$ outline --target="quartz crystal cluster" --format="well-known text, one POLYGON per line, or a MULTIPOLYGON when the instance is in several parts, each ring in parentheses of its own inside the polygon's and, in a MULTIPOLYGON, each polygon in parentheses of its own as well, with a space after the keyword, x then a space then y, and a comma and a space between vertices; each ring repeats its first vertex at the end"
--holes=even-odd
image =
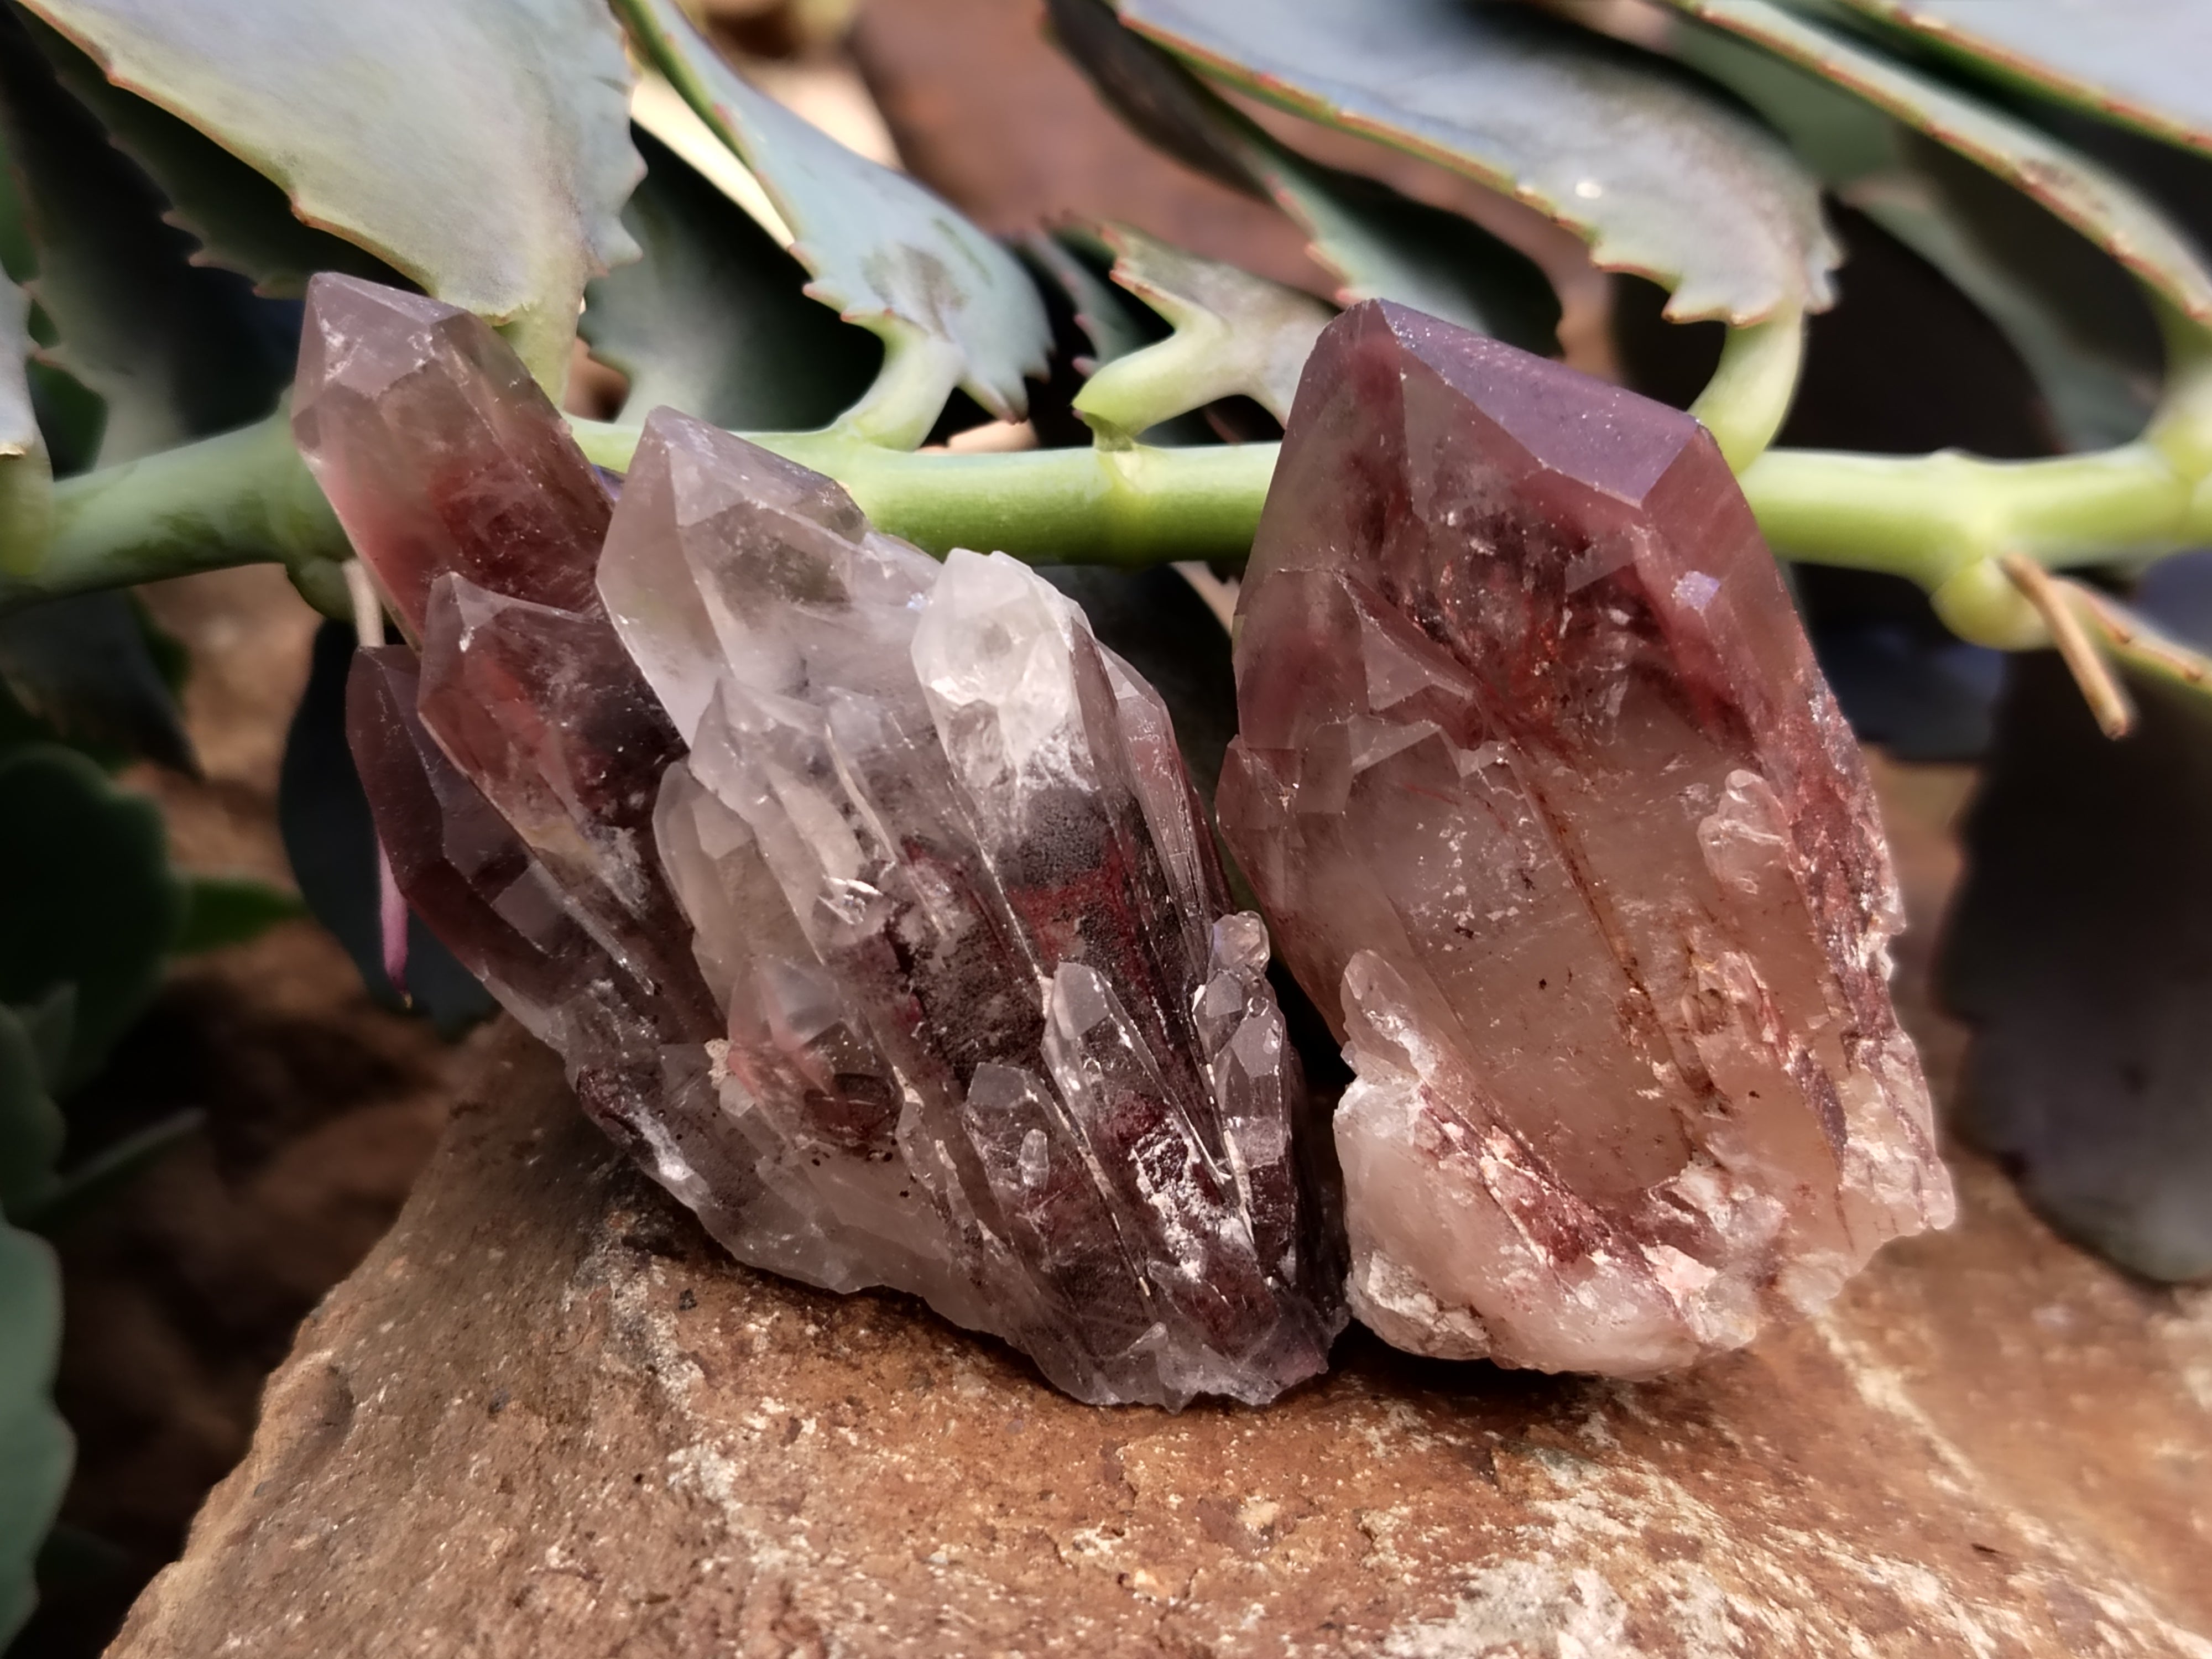
POLYGON ((890 1285, 1027 1351, 1052 1381, 1086 1401, 1182 1403, 1201 1391, 1260 1402, 1320 1370, 1344 1316, 1338 1226, 1296 1130, 1306 1093, 1265 972, 1269 944, 1257 916, 1233 912, 1163 702, 1053 588, 1006 556, 956 553, 944 564, 872 529, 836 483, 669 410, 653 415, 619 494, 583 459, 554 409, 485 324, 437 302, 327 275, 311 287, 294 416, 299 445, 411 641, 362 652, 349 692, 349 736, 394 876, 411 906, 530 1029, 562 1054, 582 1103, 743 1261, 837 1291, 890 1285))
POLYGON ((1353 1311, 1391 1342, 1421 1352, 1551 1369, 1647 1375, 1748 1340, 1768 1316, 1820 1307, 1884 1240, 1948 1223, 1954 1206, 1916 1056, 1896 1020, 1886 982, 1899 904, 1865 771, 1746 503, 1711 438, 1691 417, 1499 343, 1382 302, 1338 318, 1307 364, 1238 606, 1238 725, 1218 799, 1223 833, 1259 895, 1285 958, 1342 1037, 1357 1074, 1334 1120, 1345 1182, 1353 1311))

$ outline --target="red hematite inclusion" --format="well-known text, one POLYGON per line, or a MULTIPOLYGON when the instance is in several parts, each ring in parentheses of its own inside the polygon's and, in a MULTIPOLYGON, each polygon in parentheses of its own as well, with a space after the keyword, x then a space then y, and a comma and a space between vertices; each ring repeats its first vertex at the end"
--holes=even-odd
POLYGON ((1769 1314, 1820 1306, 1884 1240, 1949 1222, 1954 1197, 1934 1147, 1926 1087, 1886 987, 1899 902, 1865 771, 1748 507, 1712 440, 1691 416, 1419 313, 1370 302, 1333 324, 1307 367, 1239 604, 1237 665, 1241 732, 1220 785, 1220 821, 1297 976, 1345 1039, 1358 1075, 1334 1119, 1346 1184, 1355 1311, 1390 1341, 1419 1352, 1552 1369, 1647 1375, 1748 1340, 1769 1314))

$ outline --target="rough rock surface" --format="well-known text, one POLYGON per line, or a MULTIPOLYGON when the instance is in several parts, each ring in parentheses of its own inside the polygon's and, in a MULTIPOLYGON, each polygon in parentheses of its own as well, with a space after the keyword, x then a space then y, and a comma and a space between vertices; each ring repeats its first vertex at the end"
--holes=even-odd
POLYGON ((1218 795, 1221 832, 1254 885, 1285 959, 1345 1045, 1358 1076, 1336 1111, 1358 1316, 1411 1352, 1544 1369, 1644 1376, 1747 1341, 1768 1318, 1818 1310, 1884 1241, 1949 1222, 1954 1197, 1934 1147, 1927 1088, 1887 986, 1899 902, 1865 769, 1743 495, 1710 434, 1682 412, 1402 307, 1370 301, 1335 319, 1307 362, 1237 604, 1238 723, 1218 795))
MULTIPOLYGON (((118 1659, 260 1656, 1595 1656, 2212 1655, 2212 1297, 2142 1288, 2054 1238, 1986 1164, 1962 1164, 1960 1225, 1891 1248, 1820 1316, 1663 1382, 1595 1382, 1408 1358, 1354 1333, 1334 1374, 1267 1408, 1095 1409, 1070 1403, 1011 1354, 890 1296, 827 1297, 735 1267, 575 1114, 551 1060, 514 1036, 494 1056, 397 1229, 308 1323, 269 1391, 254 1450, 202 1513, 185 1556, 149 1589, 113 1651, 118 1659)), ((1917 915, 1933 915, 1948 848, 1929 836, 1899 849, 1917 915)), ((1909 775, 1890 800, 1930 821, 1956 804, 1957 781, 1909 775)), ((1956 1062, 1956 1032, 1923 1020, 1916 1027, 1939 1078, 1956 1062)), ((1917 980, 1925 941, 1911 934, 1904 955, 1917 980)))

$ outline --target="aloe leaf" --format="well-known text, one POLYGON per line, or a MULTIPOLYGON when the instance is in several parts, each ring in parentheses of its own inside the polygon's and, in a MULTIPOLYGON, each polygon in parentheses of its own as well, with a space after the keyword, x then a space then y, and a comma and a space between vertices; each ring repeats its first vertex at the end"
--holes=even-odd
POLYGON ((1542 271, 1522 252, 1461 216, 1409 199, 1389 185, 1303 158, 1218 96, 1161 49, 1121 26, 1102 0, 1050 0, 1050 15, 1061 46, 1131 126, 1173 155, 1248 193, 1273 198, 1308 234, 1315 258, 1337 278, 1340 304, 1385 297, 1538 351, 1554 350, 1559 305, 1542 271))
POLYGON ((1831 189, 1939 269, 2004 332, 2041 388, 2060 437, 2073 449, 2095 449, 2131 439, 2142 429, 2155 398, 2161 351, 2154 321, 2129 276, 2072 227, 1994 175, 1842 88, 1731 33, 1684 22, 1669 37, 1673 55, 1741 95, 1787 137, 1831 189))
POLYGON ((8 902, 0 908, 0 1001, 18 1005, 39 1002, 64 984, 75 986, 75 1015, 66 1060, 52 1085, 64 1094, 91 1073, 152 995, 182 917, 181 884, 167 864, 166 835, 159 811, 149 799, 121 791, 85 756, 49 745, 34 745, 0 756, 0 869, 7 872, 8 902))
POLYGON ((3 274, 0 274, 0 574, 27 575, 35 569, 52 532, 52 465, 36 417, 27 370, 30 350, 28 298, 3 274))
POLYGON ((1600 266, 1646 276, 1673 291, 1667 314, 1679 321, 1716 317, 1740 325, 1828 304, 1838 252, 1820 220, 1815 182, 1767 128, 1671 66, 1531 9, 1443 0, 1380 0, 1352 9, 1328 0, 1121 0, 1122 20, 1207 73, 1306 117, 1389 143, 1519 198, 1583 237, 1600 266))
POLYGON ((594 0, 299 0, 275 7, 246 0, 27 0, 30 8, 95 59, 109 79, 184 120, 283 189, 299 218, 359 245, 435 295, 499 322, 543 382, 561 383, 585 282, 635 252, 618 216, 639 170, 626 119, 629 73, 611 20, 594 0))
POLYGON ((648 169, 624 211, 624 223, 645 252, 642 259, 597 279, 588 287, 581 331, 595 357, 625 374, 630 384, 624 416, 633 423, 663 404, 721 426, 743 430, 804 429, 827 424, 867 389, 882 356, 878 342, 805 297, 804 269, 724 193, 650 134, 635 134, 648 169))
POLYGON ((847 417, 853 429, 885 443, 909 448, 925 437, 956 385, 1000 419, 1018 419, 1027 410, 1026 377, 1045 376, 1051 335, 1043 306, 1018 259, 917 182, 856 154, 744 82, 694 30, 670 0, 614 0, 641 50, 757 175, 796 238, 791 251, 814 276, 809 292, 884 341, 884 368, 869 396, 847 417))
POLYGON ((1127 444, 1151 425, 1224 397, 1248 395, 1279 420, 1286 418, 1304 362, 1334 312, 1306 294, 1168 245, 1128 227, 1115 226, 1103 234, 1117 256, 1111 273, 1116 283, 1137 295, 1172 325, 1170 337, 1099 367, 1074 401, 1074 408, 1109 442, 1127 444))
POLYGON ((1979 166, 2035 200, 2131 271, 2185 316, 2212 322, 2212 275, 2188 241, 2146 197, 2125 180, 2035 128, 1838 34, 1831 33, 1763 0, 1671 0, 1677 9, 1830 82, 1979 166))
POLYGON ((0 135, 17 178, 37 271, 27 285, 59 340, 40 354, 101 398, 106 411, 97 456, 104 462, 128 460, 265 415, 289 377, 292 345, 269 306, 235 273, 193 266, 191 239, 161 220, 167 202, 134 164, 112 146, 98 122, 62 88, 12 12, 0 14, 0 135))
POLYGON ((2168 142, 2212 152, 2212 87, 2203 70, 2212 54, 2212 14, 2197 0, 2098 0, 2095 7, 1957 0, 1846 0, 1863 14, 1907 32, 1917 40, 2010 83, 2047 95, 2168 142))

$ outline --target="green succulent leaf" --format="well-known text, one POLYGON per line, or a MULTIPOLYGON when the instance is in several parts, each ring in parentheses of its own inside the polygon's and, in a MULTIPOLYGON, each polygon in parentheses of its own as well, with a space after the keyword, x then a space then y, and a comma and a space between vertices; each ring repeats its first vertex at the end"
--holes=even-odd
POLYGON ((0 1212, 21 1218, 25 1208, 42 1200, 54 1185, 53 1170, 61 1155, 65 1137, 65 1123, 50 1090, 53 1056, 42 1051, 33 1014, 0 1005, 0 1212))
POLYGON ((194 875, 185 878, 185 913, 172 951, 179 957, 250 942, 282 922, 307 915, 309 910, 298 895, 257 878, 240 876, 194 875))
POLYGON ((28 285, 59 342, 40 354, 102 399, 106 410, 98 456, 103 463, 134 459, 198 435, 250 421, 269 410, 290 374, 291 344, 240 275, 191 265, 191 239, 161 220, 167 202, 134 164, 110 143, 103 128, 59 83, 12 10, 0 14, 0 138, 18 179, 36 272, 28 285))
POLYGON ((1838 197, 1866 214, 1941 270, 2004 331, 2038 381, 2059 434, 2070 448, 2093 449, 2126 441, 2142 431, 2155 398, 2160 354, 2154 322, 2129 276, 2081 234, 1997 177, 1837 85, 1725 32, 1685 23, 1669 36, 1674 56, 1741 96, 1786 136, 1838 197))
POLYGON ((2212 87, 2203 70, 2212 57, 2212 14, 2197 0, 2096 0, 2095 6, 1989 3, 1980 0, 1846 0, 1860 10, 1976 69, 2174 143, 2212 152, 2212 87))
POLYGON ((1143 348, 1153 339, 1109 282, 1091 267, 1093 258, 1102 266, 1111 266, 1113 252, 1088 231, 1065 228, 1053 236, 1034 234, 1024 241, 1024 251, 1066 297, 1073 309, 1075 324, 1091 349, 1087 356, 1077 358, 1077 368, 1086 375, 1103 365, 1143 348))
POLYGON ((51 1389, 58 1355, 61 1317, 61 1279, 52 1252, 44 1242, 0 1223, 0 1469, 6 1472, 7 1501, 0 1505, 0 1644, 9 1641, 36 1605, 33 1565, 38 1550, 60 1504, 72 1461, 73 1443, 69 1431, 52 1404, 51 1389))
POLYGON ((1670 66, 1532 9, 1445 0, 1380 0, 1353 9, 1330 0, 1120 0, 1121 18, 1205 72, 1310 118, 1387 142, 1517 197, 1583 236, 1599 265, 1646 276, 1673 291, 1668 314, 1678 321, 1716 317, 1740 325, 1828 304, 1837 250, 1820 220, 1816 183, 1769 130, 1670 66))
POLYGON ((2121 178, 2039 131, 1838 34, 1826 31, 1763 0, 1671 0, 1679 10, 1744 40, 1844 90, 1981 167, 2039 204, 2117 260, 2183 313, 2201 322, 2212 321, 2212 275, 2190 243, 2146 197, 2121 178))
POLYGON ((120 790, 85 756, 50 745, 33 745, 0 755, 0 868, 9 872, 8 902, 0 908, 0 1002, 38 1004, 63 985, 75 986, 75 1014, 67 1056, 53 1085, 64 1094, 92 1073, 150 998, 183 916, 184 890, 167 860, 166 835, 159 811, 150 800, 120 790))
POLYGON ((826 425, 867 390, 883 354, 878 342, 805 296, 806 271, 727 196, 658 140, 641 130, 633 134, 647 162, 647 174, 624 210, 624 223, 644 251, 644 258, 597 279, 588 287, 581 331, 595 357, 626 374, 630 383, 624 417, 634 422, 663 404, 733 430, 795 430, 826 425))
POLYGON ((10 1217, 27 1229, 49 1237, 58 1237, 82 1217, 101 1207, 205 1126, 206 1114, 199 1109, 186 1109, 171 1114, 104 1148, 58 1175, 43 1194, 10 1217))
POLYGON ((84 750, 103 764, 119 765, 140 757, 189 775, 198 769, 170 683, 138 608, 127 592, 106 592, 70 596, 0 617, 0 741, 16 726, 23 736, 43 735, 84 750))
POLYGON ((23 576, 34 570, 52 533, 52 465, 36 416, 27 373, 30 349, 28 297, 3 274, 0 274, 0 573, 23 576))
POLYGON ((432 294, 499 322, 542 381, 557 387, 564 376, 580 295, 588 278, 635 253, 618 216, 639 170, 627 123, 628 70, 611 20, 594 0, 304 0, 275 7, 241 0, 27 0, 30 8, 95 59, 108 78, 179 118, 284 190, 299 218, 357 244, 432 294))
POLYGON ((1051 336, 1042 304, 1018 258, 914 180, 857 155, 747 84, 693 29, 670 0, 614 0, 642 52, 760 179, 795 239, 791 251, 813 276, 808 292, 883 339, 885 362, 872 390, 846 418, 851 428, 893 447, 911 447, 925 437, 956 385, 1000 418, 1018 419, 1026 410, 1025 377, 1044 377, 1051 336))
POLYGON ((33 18, 30 31, 65 88, 94 114, 124 154, 134 160, 172 204, 166 218, 198 240, 204 260, 249 276, 264 295, 298 297, 310 276, 320 270, 337 270, 370 280, 404 284, 406 279, 364 248, 301 221, 282 188, 193 126, 148 100, 109 82, 94 61, 57 31, 33 18))
POLYGON ((33 1563, 60 1502, 71 1462, 72 1441, 49 1397, 58 1353, 61 1310, 59 1275, 52 1252, 42 1242, 10 1225, 58 1190, 53 1169, 64 1146, 64 1122, 52 1097, 57 1027, 64 1039, 72 1000, 65 987, 38 1007, 12 1008, 0 1002, 0 1475, 7 1497, 0 1504, 0 1648, 9 1641, 36 1603, 33 1563))
POLYGON ((1213 93, 1164 51, 1120 24, 1103 0, 1050 0, 1051 20, 1063 47, 1130 125, 1169 153, 1246 192, 1272 198, 1308 233, 1315 258, 1337 278, 1340 304, 1383 297, 1545 353, 1556 349, 1559 301, 1540 269, 1525 255, 1461 216, 1412 200, 1381 182, 1316 163, 1299 155, 1213 93))
POLYGON ((1170 337, 1100 366, 1074 401, 1074 407, 1108 443, 1130 444, 1149 426, 1222 398, 1249 395, 1279 419, 1286 418, 1306 357, 1334 313, 1309 295, 1176 248, 1127 227, 1115 226, 1103 232, 1116 257, 1111 276, 1171 325, 1170 337))
POLYGON ((2156 321, 2125 272, 2039 206, 1984 171, 1917 134, 1906 134, 1905 167, 1858 181, 1844 197, 1937 267, 1993 320, 2017 349, 2044 395, 2058 435, 2068 448, 2087 452, 2126 442, 2142 434, 2155 406, 2163 362, 2156 321))
POLYGON ((1386 298, 1544 355, 1556 352, 1560 308, 1555 292, 1535 263, 1471 221, 1455 213, 1409 198, 1385 184, 1316 165, 1284 152, 1258 168, 1275 198, 1309 234, 1316 257, 1338 278, 1337 300, 1345 306, 1368 299, 1386 298))

